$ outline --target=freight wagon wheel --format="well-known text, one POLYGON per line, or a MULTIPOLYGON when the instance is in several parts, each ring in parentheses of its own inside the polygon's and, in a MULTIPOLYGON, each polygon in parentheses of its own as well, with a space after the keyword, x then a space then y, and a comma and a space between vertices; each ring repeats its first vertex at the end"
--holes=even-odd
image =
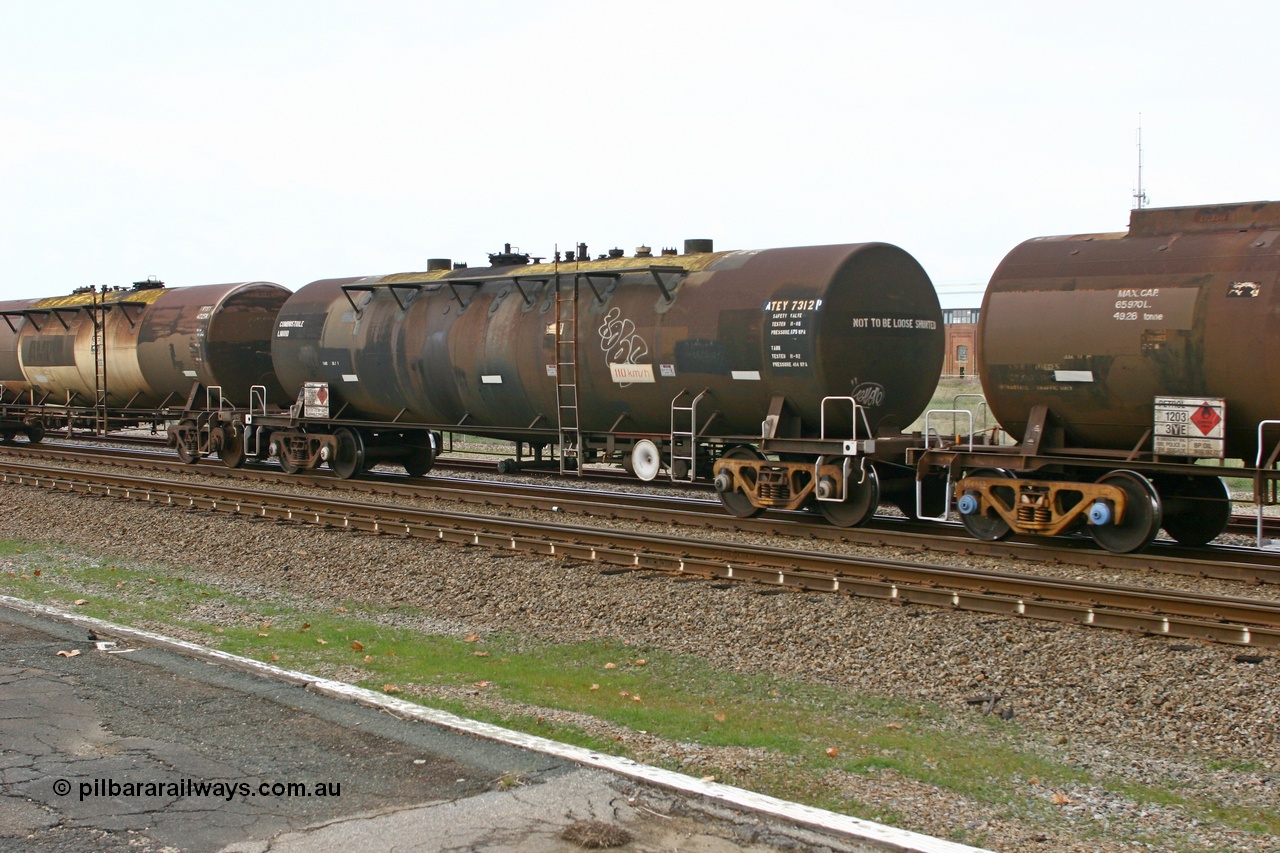
POLYGON ((43 423, 37 419, 26 423, 26 434, 29 442, 33 444, 40 443, 45 435, 45 429, 43 423))
POLYGON ((295 474, 299 472, 302 466, 291 459, 288 448, 286 444, 286 439, 282 438, 278 440, 279 442, 279 450, 277 454, 277 458, 282 471, 286 474, 295 474))
POLYGON ((199 453, 188 446, 188 442, 179 433, 176 443, 176 450, 179 460, 185 464, 196 464, 199 460, 199 453))
MULTIPOLYGON (((717 489, 721 502, 728 513, 736 517, 743 518, 750 518, 760 515, 764 510, 752 503, 748 495, 740 491, 727 489, 723 490, 717 489)), ((760 461, 766 458, 752 448, 743 446, 733 448, 724 454, 721 458, 760 461)), ((745 476, 750 477, 754 474, 748 471, 745 476)))
POLYGON ((1179 543, 1191 546, 1203 545, 1218 537, 1226 528, 1231 518, 1231 499, 1225 483, 1218 477, 1202 476, 1188 477, 1167 476, 1152 478, 1162 502, 1164 530, 1179 543))
POLYGON ((661 454, 657 446, 652 440, 643 439, 636 442, 632 450, 630 458, 632 471, 636 477, 646 482, 654 480, 657 476, 661 467, 661 454))
POLYGON ((1126 493, 1126 507, 1124 519, 1121 523, 1089 524, 1089 530, 1095 541, 1105 549, 1114 553, 1131 553, 1142 549, 1153 540, 1162 523, 1162 507, 1156 491, 1149 480, 1140 474, 1130 471, 1114 471, 1103 476, 1096 482, 1121 488, 1126 493))
POLYGON ((359 432, 346 428, 341 428, 334 433, 337 446, 333 458, 329 463, 330 467, 339 478, 348 480, 363 469, 365 458, 364 444, 359 432))
MULTIPOLYGON (((1012 532, 1009 524, 1004 518, 994 511, 983 513, 974 512, 965 514, 962 499, 960 511, 961 520, 967 531, 976 538, 987 541, 995 541, 1004 539, 1012 532)), ((991 490, 1007 506, 1015 506, 1016 490, 1012 487, 999 486, 991 490)), ((979 469, 966 474, 973 477, 1014 478, 1012 473, 1002 469, 979 469)))
POLYGON ((220 458, 227 467, 235 469, 243 466, 246 458, 244 450, 243 434, 233 425, 221 427, 221 437, 219 451, 220 458))
POLYGON ((816 501, 819 511, 834 526, 847 528, 863 525, 873 517, 880 503, 880 488, 878 476, 874 467, 869 466, 860 484, 855 477, 849 478, 847 499, 842 502, 816 501))

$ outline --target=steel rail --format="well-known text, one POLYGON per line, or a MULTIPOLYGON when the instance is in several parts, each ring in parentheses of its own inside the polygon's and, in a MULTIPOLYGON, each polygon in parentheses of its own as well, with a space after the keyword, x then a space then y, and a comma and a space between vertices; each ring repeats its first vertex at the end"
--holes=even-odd
MULTIPOLYGON (((38 453, 40 449, 78 449, 94 447, 106 452, 127 448, 149 448, 155 454, 176 458, 176 454, 169 448, 167 436, 134 436, 79 434, 69 437, 54 433, 36 445, 25 442, 14 442, 8 446, 21 449, 29 453, 38 453)), ((450 455, 436 458, 435 469, 497 473, 498 458, 486 458, 486 454, 478 451, 456 451, 450 455)), ((620 468, 596 467, 585 469, 577 480, 589 482, 640 482, 620 468)), ((558 466, 546 461, 540 463, 524 460, 526 467, 516 473, 521 476, 561 477, 558 466)), ((694 484, 684 481, 663 480, 654 484, 675 489, 710 488, 704 484, 694 484)), ((511 454, 500 454, 496 452, 490 455, 511 458, 511 454)), ((206 457, 209 464, 218 464, 214 459, 206 457)), ((0 444, 0 450, 7 445, 0 444)))
POLYGON ((1087 537, 1056 538, 1015 537, 999 542, 976 540, 958 524, 922 523, 882 515, 862 528, 839 528, 817 521, 807 512, 772 513, 751 520, 727 516, 718 500, 683 496, 666 496, 503 481, 484 481, 436 476, 421 479, 392 475, 340 480, 325 473, 286 475, 273 465, 231 470, 214 461, 191 466, 170 457, 145 452, 91 448, 47 447, 43 444, 21 452, 24 457, 73 460, 101 464, 120 464, 225 478, 255 480, 333 490, 346 490, 400 497, 435 498, 487 506, 545 509, 555 506, 583 515, 605 519, 677 524, 710 529, 828 541, 873 547, 894 547, 995 558, 1012 558, 1099 569, 1122 569, 1260 584, 1280 584, 1280 553, 1233 546, 1189 548, 1164 541, 1155 542, 1140 554, 1118 554, 1102 551, 1087 537))
POLYGON ((100 494, 164 505, 185 507, 502 549, 622 567, 766 584, 781 588, 841 593, 905 604, 924 604, 983 613, 1036 618, 1185 639, 1194 638, 1247 646, 1280 647, 1280 603, 1234 597, 1164 592, 1135 587, 1053 579, 977 569, 967 569, 880 558, 854 557, 729 543, 447 511, 414 509, 312 496, 281 495, 240 488, 178 483, 96 472, 68 472, 0 462, 0 481, 80 493, 100 494))

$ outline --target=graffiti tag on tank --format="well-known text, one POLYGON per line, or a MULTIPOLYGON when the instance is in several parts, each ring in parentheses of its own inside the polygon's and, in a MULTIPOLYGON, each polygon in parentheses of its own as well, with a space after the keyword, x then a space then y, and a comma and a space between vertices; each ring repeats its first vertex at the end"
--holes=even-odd
POLYGON ((813 349, 812 336, 817 312, 822 306, 822 299, 777 299, 764 302, 769 366, 776 370, 808 369, 811 365, 813 349))
POLYGON ((652 365, 639 363, 649 352, 648 344, 637 332, 633 321, 621 317, 620 309, 614 307, 607 313, 598 329, 601 348, 610 367, 612 381, 624 388, 636 382, 654 382, 652 365))
POLYGON ((885 398, 885 389, 880 383, 872 382, 864 382, 854 388, 851 395, 858 405, 865 408, 874 408, 882 405, 885 398))

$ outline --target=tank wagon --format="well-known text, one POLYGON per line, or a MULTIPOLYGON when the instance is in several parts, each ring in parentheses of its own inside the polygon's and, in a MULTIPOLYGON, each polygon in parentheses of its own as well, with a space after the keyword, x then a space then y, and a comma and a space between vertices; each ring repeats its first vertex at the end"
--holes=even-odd
POLYGON ((277 456, 287 471, 327 465, 344 478, 383 460, 399 461, 413 475, 432 466, 443 431, 515 441, 516 459, 504 461, 503 471, 535 464, 571 472, 587 461, 615 460, 646 481, 665 471, 677 481, 712 477, 729 511, 742 515, 815 503, 838 524, 860 523, 872 514, 880 498, 880 480, 914 495, 914 473, 904 455, 912 439, 900 432, 924 411, 941 369, 943 328, 936 294, 926 273, 906 251, 881 243, 715 252, 709 241, 687 241, 684 250, 612 252, 591 260, 584 245, 549 261, 506 249, 491 255, 489 268, 457 268, 447 260, 431 261, 426 272, 315 281, 298 290, 279 311, 271 344, 275 373, 296 402, 286 412, 255 404, 245 417, 219 426, 233 450, 228 463, 277 456))
POLYGON ((20 433, 37 442, 49 428, 92 427, 100 431, 164 420, 166 409, 191 408, 195 388, 206 388, 206 409, 246 405, 249 386, 265 386, 278 402, 283 395, 271 366, 269 346, 275 317, 289 292, 275 283, 253 282, 169 288, 151 279, 126 288, 83 288, 68 296, 0 304, 0 381, 4 389, 0 433, 7 437, 20 433))
POLYGON ((1280 416, 1280 295, 1276 292, 1280 258, 1280 203, 1263 202, 1202 207, 1133 210, 1128 232, 1037 238, 1015 247, 995 271, 983 301, 978 330, 981 383, 990 410, 1018 444, 999 447, 956 446, 914 453, 921 473, 945 471, 956 479, 953 493, 966 528, 981 539, 999 539, 1012 533, 1050 535, 1086 528, 1103 547, 1121 553, 1145 548, 1161 527, 1178 542, 1200 545, 1217 537, 1228 523, 1232 504, 1221 476, 1227 460, 1243 460, 1258 489, 1275 474, 1275 418, 1280 416))

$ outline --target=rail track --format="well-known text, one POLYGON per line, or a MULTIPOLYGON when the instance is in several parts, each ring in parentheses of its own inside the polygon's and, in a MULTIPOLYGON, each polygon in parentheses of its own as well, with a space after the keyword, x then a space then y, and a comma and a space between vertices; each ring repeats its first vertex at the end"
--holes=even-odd
POLYGON ((1280 584, 1280 552, 1222 545, 1193 549, 1162 539, 1140 554, 1116 554, 1099 550, 1088 537, 1056 539, 1030 538, 990 542, 973 539, 960 524, 921 523, 894 516, 879 516, 864 528, 836 528, 804 512, 774 513, 747 520, 727 515, 709 490, 682 490, 678 495, 592 490, 574 486, 535 484, 510 480, 490 481, 435 476, 414 479, 395 475, 378 475, 342 480, 326 475, 287 475, 272 465, 231 470, 212 460, 192 467, 167 454, 47 443, 22 447, 22 457, 64 462, 103 464, 262 483, 309 487, 392 497, 431 498, 488 507, 547 510, 553 507, 578 515, 613 520, 625 520, 803 539, 812 543, 837 542, 876 548, 902 548, 933 553, 1026 560, 1056 565, 1151 572, 1259 584, 1280 584))
POLYGON ((873 557, 861 557, 712 541, 561 523, 427 509, 412 509, 350 499, 344 495, 290 495, 220 484, 176 482, 127 474, 65 470, 8 459, 0 460, 0 482, 188 508, 373 533, 404 536, 583 561, 619 571, 652 571, 709 579, 756 582, 774 589, 836 593, 888 601, 1125 630, 1141 634, 1271 648, 1280 647, 1280 602, 1156 590, 1138 587, 1042 577, 873 557))
MULTIPOLYGON (((77 444, 66 444, 60 446, 111 445, 153 449, 159 451, 168 448, 167 439, 163 436, 117 435, 100 436, 88 433, 78 433, 66 440, 77 444)), ((497 473, 497 460, 481 454, 472 456, 455 454, 436 459, 436 470, 446 470, 497 473)), ((578 482, 619 482, 637 484, 638 480, 620 469, 595 467, 583 470, 578 482)), ((1236 513, 1231 516, 1225 532, 1243 536, 1255 536, 1258 528, 1256 514, 1236 513)), ((670 481, 663 479, 651 484, 661 487, 694 492, 706 491, 708 487, 702 484, 693 484, 683 481, 670 481)), ((548 463, 541 467, 531 465, 518 473, 533 476, 559 476, 558 468, 548 463)), ((1262 532, 1272 538, 1280 538, 1280 516, 1264 516, 1262 532)), ((44 445, 49 447, 49 438, 44 445)))

